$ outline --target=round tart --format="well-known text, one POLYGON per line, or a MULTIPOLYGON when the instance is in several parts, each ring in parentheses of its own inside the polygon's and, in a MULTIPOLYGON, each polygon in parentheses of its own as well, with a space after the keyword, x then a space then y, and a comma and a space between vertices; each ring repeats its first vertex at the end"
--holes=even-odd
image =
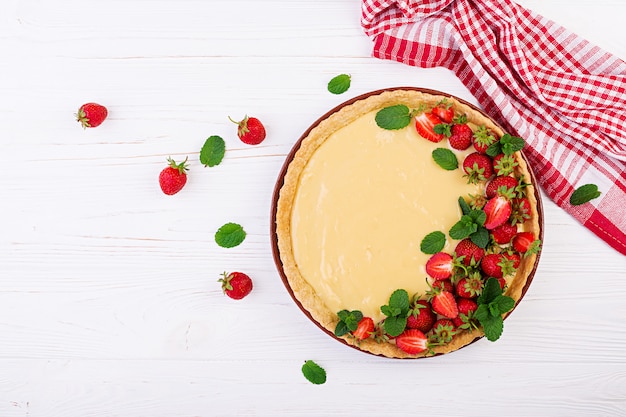
POLYGON ((289 154, 277 181, 272 207, 271 231, 274 259, 288 291, 302 311, 325 332, 340 341, 365 352, 393 358, 416 358, 453 352, 485 335, 495 341, 502 331, 502 321, 524 296, 538 263, 542 233, 542 209, 534 177, 521 150, 524 140, 510 135, 476 107, 460 99, 437 91, 407 87, 375 91, 355 98, 328 112, 305 132, 289 154))

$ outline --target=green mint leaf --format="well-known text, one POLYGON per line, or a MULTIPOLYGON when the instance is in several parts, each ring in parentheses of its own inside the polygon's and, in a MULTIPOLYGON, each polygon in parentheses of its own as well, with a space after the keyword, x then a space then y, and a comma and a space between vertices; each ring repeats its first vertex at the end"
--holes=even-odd
POLYGON ((486 220, 486 213, 482 210, 472 210, 469 214, 469 216, 472 220, 477 226, 483 226, 486 220))
POLYGON ((433 127, 433 131, 438 134, 442 134, 447 137, 451 137, 451 125, 446 123, 439 123, 441 124, 437 124, 433 127))
POLYGON ((503 318, 499 315, 495 316, 489 315, 483 320, 479 320, 479 321, 488 340, 493 342, 499 339, 503 331, 503 318))
POLYGON ((580 205, 585 203, 600 196, 602 194, 598 189, 597 185, 593 184, 587 184, 579 187, 571 194, 570 199, 570 204, 575 205, 580 205))
POLYGON ((425 236, 421 242, 420 247, 421 251, 426 254, 434 254, 441 251, 444 247, 446 242, 446 238, 445 234, 439 231, 434 231, 425 236))
POLYGON ((473 233, 469 236, 472 242, 481 248, 486 248, 489 243, 490 233, 485 227, 481 226, 473 233))
POLYGON ((485 150, 486 154, 492 157, 492 158, 502 153, 502 150, 501 145, 499 141, 496 141, 485 150))
POLYGON ((454 225, 451 228, 448 233, 453 239, 460 240, 465 238, 469 236, 473 233, 477 231, 478 226, 475 222, 470 215, 463 215, 459 221, 454 225))
POLYGON ((339 321, 334 331, 336 336, 341 336, 351 331, 355 331, 358 327, 358 323, 362 320, 363 316, 362 312, 358 310, 349 311, 344 309, 338 312, 337 314, 339 321))
POLYGON ((242 243, 246 237, 246 233, 241 225, 234 223, 230 222, 225 224, 219 228, 215 234, 215 240, 217 244, 221 247, 226 248, 230 248, 235 247, 242 243))
POLYGON ((437 148, 432 151, 432 157, 435 162, 442 168, 449 171, 454 170, 458 168, 458 161, 456 156, 451 150, 444 148, 437 148))
POLYGON ((474 318, 480 322, 487 320, 488 316, 490 315, 488 306, 485 304, 480 304, 474 313, 474 318))
POLYGON ((341 321, 345 321, 345 319, 349 316, 350 312, 349 311, 344 309, 344 310, 339 311, 337 314, 340 320, 341 321))
POLYGON ((396 130, 401 129, 409 125, 413 115, 409 108, 405 105, 400 104, 387 107, 380 110, 376 113, 375 120, 377 125, 382 128, 388 130, 396 130))
POLYGON ((317 385, 325 383, 327 378, 326 371, 320 366, 312 360, 307 360, 302 367, 302 372, 305 378, 310 382, 317 385))
POLYGON ((351 82, 351 76, 347 74, 341 74, 332 78, 328 83, 327 87, 329 92, 333 94, 341 94, 345 92, 350 88, 351 82))
POLYGON ((513 309, 515 305, 515 301, 510 296, 500 295, 493 300, 489 305, 493 305, 497 310, 499 315, 501 315, 513 309))
POLYGON ((468 203, 467 203, 463 197, 459 197, 458 202, 461 209, 463 215, 467 215, 471 212, 471 208, 468 203))
POLYGON ((382 305, 380 309, 383 314, 388 317, 394 316, 394 309, 391 308, 387 305, 382 305))
POLYGON ((409 310, 410 304, 409 297, 407 291, 403 289, 399 289, 394 291, 390 297, 389 302, 389 306, 395 309, 401 311, 396 315, 401 314, 405 316, 407 315, 409 310))
POLYGON ((483 304, 487 305, 493 301, 499 296, 502 295, 502 290, 499 283, 497 279, 493 278, 488 278, 484 286, 483 290, 480 296, 478 297, 477 302, 479 305, 483 304))
POLYGON ((514 152, 522 150, 525 145, 524 139, 508 134, 504 134, 500 140, 501 152, 507 155, 512 155, 514 152))
POLYGON ((407 321, 407 317, 397 316, 392 316, 386 318, 384 322, 384 328, 386 333, 393 337, 400 335, 404 331, 406 327, 407 321))
POLYGON ((345 322, 343 321, 339 321, 336 326, 334 330, 334 332, 335 336, 340 337, 346 334, 350 331, 345 322))
POLYGON ((225 154, 225 143, 223 139, 219 136, 214 135, 207 138, 204 144, 201 149, 199 157, 201 163, 205 166, 213 167, 220 164, 225 154))

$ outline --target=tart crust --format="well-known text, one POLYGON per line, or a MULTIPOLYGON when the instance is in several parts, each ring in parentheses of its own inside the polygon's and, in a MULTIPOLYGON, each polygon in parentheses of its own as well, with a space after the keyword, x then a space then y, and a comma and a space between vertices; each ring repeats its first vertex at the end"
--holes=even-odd
MULTIPOLYGON (((276 241, 275 246, 275 257, 283 278, 294 299, 302 310, 320 327, 333 337, 335 328, 338 322, 337 311, 331 311, 302 274, 294 257, 291 224, 292 207, 297 194, 300 177, 309 160, 317 150, 334 132, 356 120, 364 114, 392 105, 403 104, 411 108, 432 107, 445 98, 452 106, 456 113, 465 114, 469 123, 489 127, 499 138, 505 133, 499 126, 477 108, 454 97, 437 92, 412 88, 400 88, 378 91, 349 102, 326 115, 305 134, 292 154, 292 159, 287 161, 281 184, 277 185, 274 207, 276 241)), ((515 156, 519 165, 516 169, 516 176, 523 176, 526 183, 531 184, 527 188, 527 196, 531 204, 532 218, 523 223, 522 229, 533 232, 536 236, 542 237, 540 203, 533 176, 522 153, 518 151, 515 156)), ((514 276, 507 279, 508 285, 505 294, 513 298, 517 304, 522 297, 534 273, 539 256, 534 254, 523 258, 514 276)), ((426 354, 408 355, 392 343, 380 343, 370 338, 357 343, 353 338, 342 336, 340 340, 349 345, 366 352, 391 358, 413 358, 422 357, 426 354)), ((481 329, 458 333, 449 344, 432 348, 434 355, 449 353, 471 343, 484 335, 481 329)))

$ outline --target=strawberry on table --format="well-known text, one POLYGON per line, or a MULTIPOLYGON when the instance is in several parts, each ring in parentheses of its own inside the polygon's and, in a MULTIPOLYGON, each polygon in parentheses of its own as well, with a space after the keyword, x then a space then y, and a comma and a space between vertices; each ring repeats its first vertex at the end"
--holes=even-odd
POLYGON ((159 184, 163 192, 167 195, 172 195, 177 193, 185 186, 187 179, 187 158, 178 165, 172 158, 168 158, 169 165, 160 172, 159 179, 159 184))
POLYGON ((266 130, 262 122, 258 118, 252 117, 248 117, 247 115, 240 121, 236 121, 229 117, 232 122, 238 125, 237 134, 242 142, 251 145, 256 145, 261 143, 266 137, 266 130))
POLYGON ((108 111, 106 107, 96 103, 90 102, 84 104, 80 106, 78 111, 75 115, 77 120, 82 126, 84 129, 89 128, 93 128, 99 126, 106 118, 108 114, 108 111))
POLYGON ((253 283, 251 279, 247 274, 240 272, 232 272, 230 273, 224 272, 218 282, 221 282, 223 293, 233 299, 238 300, 242 299, 248 295, 253 289, 253 283))

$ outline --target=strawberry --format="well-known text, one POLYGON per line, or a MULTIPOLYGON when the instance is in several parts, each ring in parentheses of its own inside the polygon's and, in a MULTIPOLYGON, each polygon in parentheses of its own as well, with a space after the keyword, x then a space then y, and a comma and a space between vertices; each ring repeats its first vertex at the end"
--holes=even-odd
POLYGON ((415 117, 415 127, 419 135, 428 140, 435 143, 439 142, 443 140, 445 136, 443 133, 437 133, 434 128, 443 124, 441 119, 431 112, 423 112, 415 117))
POLYGON ((469 266, 473 264, 477 264, 483 258, 484 254, 484 250, 472 242, 470 238, 465 238, 460 241, 455 248, 454 252, 456 257, 459 258, 463 257, 462 261, 465 265, 469 266))
POLYGON ((436 105, 437 106, 432 109, 432 113, 439 117, 443 122, 448 123, 452 123, 454 116, 454 111, 452 108, 452 103, 447 101, 448 100, 444 99, 436 105))
POLYGON ((518 184, 517 179, 511 176, 496 176, 490 180, 485 189, 485 193, 488 198, 492 198, 499 194, 506 195, 512 198, 515 196, 515 190, 518 184))
POLYGON ((480 265, 482 270, 486 275, 491 277, 500 278, 509 275, 514 272, 514 268, 513 261, 507 258, 504 254, 498 253, 492 253, 484 256, 482 260, 480 265))
MULTIPOLYGON (((456 285, 456 293, 458 297, 465 298, 474 298, 480 295, 482 292, 484 284, 480 273, 476 273, 469 276, 461 278, 456 285)), ((457 304, 459 301, 457 299, 457 304)))
POLYGON ((519 198, 514 198, 512 201, 512 209, 511 220, 512 224, 520 224, 531 218, 531 212, 530 201, 525 197, 521 197, 519 198))
POLYGON ((407 320, 407 328, 420 330, 424 333, 428 332, 432 327, 436 319, 436 317, 432 310, 429 302, 425 300, 417 300, 409 313, 407 320))
POLYGON ((448 140, 451 147, 458 150, 464 150, 470 147, 472 143, 472 137, 473 133, 470 127, 465 123, 451 125, 451 134, 448 140))
POLYGON ((450 319, 458 316, 458 310, 456 301, 453 294, 447 291, 434 290, 431 294, 431 303, 433 311, 440 315, 450 319))
POLYGON ((494 173, 499 176, 509 175, 513 173, 515 167, 519 165, 517 161, 513 155, 506 155, 502 153, 493 158, 493 163, 494 173))
POLYGON ((476 151, 484 154, 489 146, 496 142, 497 140, 494 133, 491 130, 484 126, 480 126, 473 134, 473 145, 476 151))
POLYGON ((514 269, 518 268, 521 262, 521 257, 519 253, 511 251, 506 251, 508 252, 503 252, 504 257, 511 261, 511 264, 514 269))
POLYGON ((95 103, 90 102, 80 106, 78 111, 75 115, 77 121, 81 124, 84 129, 89 128, 93 128, 99 126, 106 118, 108 114, 108 110, 105 106, 95 103))
POLYGON ((459 313, 458 317, 452 319, 453 324, 460 329, 468 329, 477 328, 478 326, 475 319, 473 318, 474 312, 478 309, 478 304, 474 300, 466 298, 462 298, 458 300, 458 305, 459 313))
POLYGON ((185 185, 187 180, 187 176, 186 172, 188 169, 186 164, 187 158, 178 165, 172 158, 168 158, 169 166, 165 168, 160 172, 159 179, 159 183, 162 190, 166 195, 173 195, 180 191, 185 185))
POLYGON ((426 263, 425 267, 427 274, 436 280, 446 279, 451 277, 453 270, 453 258, 450 254, 443 252, 438 252, 431 256, 426 263))
POLYGON ((487 203, 483 209, 486 215, 486 219, 484 225, 485 229, 491 230, 505 223, 510 217, 512 210, 511 202, 505 197, 499 195, 488 200, 487 203))
POLYGON ((457 332, 457 330, 452 320, 443 318, 437 320, 429 333, 429 341, 435 344, 442 344, 449 343, 457 332))
POLYGON ((233 272, 229 273, 225 272, 221 275, 224 277, 217 281, 221 283, 223 292, 229 297, 236 300, 240 300, 246 296, 252 291, 253 285, 251 278, 247 274, 240 272, 233 272))
POLYGON ((507 285, 506 279, 503 277, 498 277, 500 278, 495 278, 497 279, 501 289, 504 291, 507 285))
POLYGON ((510 243, 512 238, 517 234, 517 226, 509 222, 506 222, 501 225, 491 230, 491 235, 495 243, 500 245, 504 245, 510 243))
POLYGON ((454 292, 454 286, 451 281, 450 279, 445 279, 441 280, 437 280, 432 283, 432 288, 435 289, 440 290, 444 290, 450 292, 454 292))
POLYGON ((537 253, 538 249, 539 249, 540 241, 536 239, 532 232, 519 232, 513 237, 512 242, 512 246, 517 252, 522 253, 537 253))
POLYGON ((428 340, 424 334, 424 333, 419 330, 415 329, 407 329, 402 333, 396 337, 395 342, 397 347, 403 351, 411 355, 422 353, 428 349, 428 340))
POLYGON ((240 121, 236 121, 229 117, 232 122, 238 125, 237 134, 241 141, 246 144, 253 145, 261 144, 266 137, 266 129, 260 120, 254 117, 248 117, 247 115, 240 121))
POLYGON ((469 183, 476 183, 488 180, 493 174, 492 160, 488 155, 477 152, 473 152, 466 156, 463 162, 463 168, 469 183))
POLYGON ((358 340, 363 340, 368 338, 374 333, 375 325, 373 319, 369 317, 363 317, 359 322, 356 330, 351 333, 358 340))

